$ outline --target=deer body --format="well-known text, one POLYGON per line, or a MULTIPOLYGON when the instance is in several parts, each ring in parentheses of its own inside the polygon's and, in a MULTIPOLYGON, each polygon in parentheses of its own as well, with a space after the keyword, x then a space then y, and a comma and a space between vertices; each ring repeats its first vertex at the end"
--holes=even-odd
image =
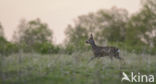
POLYGON ((98 47, 97 45, 97 47, 93 49, 93 52, 96 57, 100 57, 109 56, 114 56, 118 54, 119 54, 119 52, 118 48, 112 47, 98 47))
POLYGON ((94 52, 94 57, 91 58, 91 60, 97 57, 103 57, 108 56, 112 59, 114 57, 120 60, 122 60, 122 59, 119 55, 120 50, 118 48, 114 47, 104 46, 106 47, 97 46, 94 41, 92 34, 90 38, 88 38, 90 39, 85 42, 88 43, 92 46, 93 54, 94 52))

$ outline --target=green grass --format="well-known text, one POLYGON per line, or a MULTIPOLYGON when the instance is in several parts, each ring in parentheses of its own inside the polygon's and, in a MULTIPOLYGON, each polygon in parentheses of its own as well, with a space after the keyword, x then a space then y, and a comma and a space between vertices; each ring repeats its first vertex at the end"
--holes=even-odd
MULTIPOLYGON (((123 84, 127 83, 132 84, 126 81, 122 82, 121 83, 121 79, 122 75, 121 74, 123 71, 127 73, 134 72, 136 73, 139 72, 142 74, 154 74, 156 77, 156 56, 145 55, 141 54, 142 55, 132 54, 134 53, 121 52, 121 57, 125 58, 126 64, 124 64, 115 58, 112 62, 108 57, 98 58, 100 59, 95 59, 89 63, 88 62, 88 61, 93 54, 91 52, 87 52, 81 53, 82 52, 78 52, 76 53, 71 54, 73 55, 56 54, 48 55, 44 55, 33 53, 25 54, 20 53, 18 54, 14 54, 6 57, 2 56, 4 57, 1 60, 2 65, 1 68, 1 77, 0 82, 2 82, 2 84, 123 84)), ((156 83, 156 79, 155 77, 155 81, 156 83)))

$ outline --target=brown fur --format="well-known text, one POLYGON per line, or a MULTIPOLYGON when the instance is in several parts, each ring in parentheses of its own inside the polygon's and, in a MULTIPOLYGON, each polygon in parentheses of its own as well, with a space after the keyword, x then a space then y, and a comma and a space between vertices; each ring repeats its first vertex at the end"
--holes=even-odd
POLYGON ((97 46, 94 41, 92 34, 91 34, 90 38, 85 42, 88 43, 92 46, 93 54, 94 52, 94 57, 91 58, 90 61, 97 57, 102 57, 109 56, 112 60, 113 58, 114 57, 120 60, 123 60, 119 55, 120 50, 118 48, 114 47, 104 46, 106 47, 97 46))

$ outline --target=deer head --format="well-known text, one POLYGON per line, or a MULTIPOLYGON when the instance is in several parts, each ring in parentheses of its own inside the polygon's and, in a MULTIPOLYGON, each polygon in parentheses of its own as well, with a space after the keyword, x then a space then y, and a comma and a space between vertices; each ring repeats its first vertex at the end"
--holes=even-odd
POLYGON ((86 43, 91 44, 96 44, 94 42, 93 35, 91 33, 90 37, 86 42, 86 43))

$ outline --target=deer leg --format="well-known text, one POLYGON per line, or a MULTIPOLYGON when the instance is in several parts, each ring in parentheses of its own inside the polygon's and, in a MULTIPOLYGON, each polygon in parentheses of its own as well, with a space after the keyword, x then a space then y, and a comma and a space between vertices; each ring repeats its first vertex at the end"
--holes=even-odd
POLYGON ((122 60, 122 59, 119 55, 119 53, 115 53, 117 54, 114 54, 114 57, 120 60, 122 60))
POLYGON ((116 56, 117 59, 122 60, 124 59, 119 56, 116 56))
POLYGON ((96 57, 94 56, 92 57, 91 57, 89 61, 88 62, 88 63, 94 59, 96 57))
POLYGON ((113 60, 113 56, 111 54, 110 58, 112 62, 113 60))
POLYGON ((114 56, 121 61, 123 61, 124 64, 126 64, 126 63, 123 58, 122 59, 119 55, 119 53, 118 53, 114 56))

